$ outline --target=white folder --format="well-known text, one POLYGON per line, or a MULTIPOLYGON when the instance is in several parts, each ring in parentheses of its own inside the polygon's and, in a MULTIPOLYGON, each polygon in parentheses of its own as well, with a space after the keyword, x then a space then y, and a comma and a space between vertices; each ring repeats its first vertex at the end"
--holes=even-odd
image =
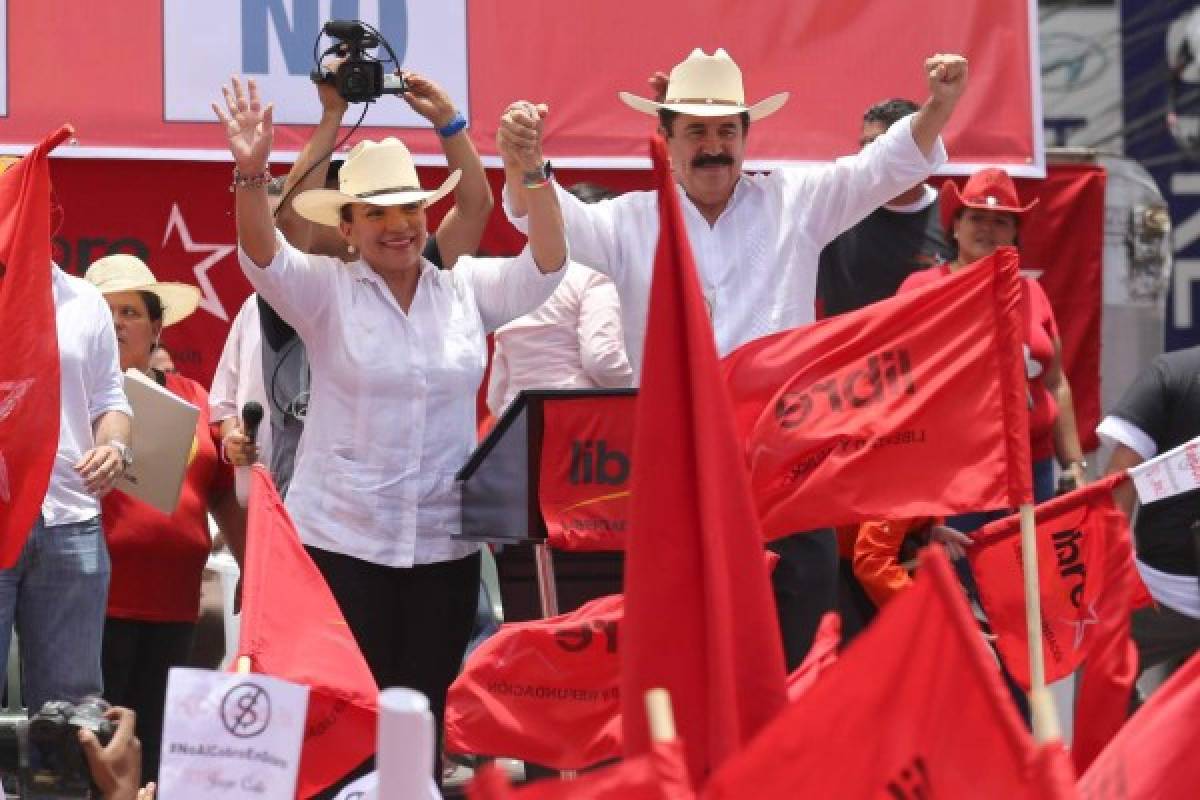
POLYGON ((193 452, 199 408, 178 397, 138 370, 132 368, 125 373, 124 389, 133 411, 133 465, 115 487, 169 515, 173 512, 178 502, 184 475, 193 452))

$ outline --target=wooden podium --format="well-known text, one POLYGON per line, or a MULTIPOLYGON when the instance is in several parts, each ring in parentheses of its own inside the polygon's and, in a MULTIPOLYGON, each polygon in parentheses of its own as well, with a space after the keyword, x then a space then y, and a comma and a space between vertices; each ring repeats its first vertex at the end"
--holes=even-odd
POLYGON ((520 393, 457 474, 462 492, 461 538, 505 546, 496 558, 507 622, 556 615, 573 609, 595 597, 621 591, 623 555, 619 550, 580 552, 563 549, 565 538, 554 535, 571 525, 555 512, 560 508, 585 510, 590 524, 607 524, 601 512, 621 513, 610 498, 626 495, 636 389, 528 390, 520 393), (555 502, 559 496, 584 498, 577 503, 555 502), (555 518, 547 521, 546 509, 551 509, 555 518))

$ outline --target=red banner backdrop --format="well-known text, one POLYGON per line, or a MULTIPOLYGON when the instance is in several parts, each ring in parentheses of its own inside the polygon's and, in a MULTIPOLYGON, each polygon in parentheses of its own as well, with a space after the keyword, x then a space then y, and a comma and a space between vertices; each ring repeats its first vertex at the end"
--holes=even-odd
MULTIPOLYGON (((847 0, 836 2, 757 2, 751 14, 743 3, 721 0, 663 3, 571 3, 529 0, 431 4, 363 0, 331 4, 338 13, 392 19, 389 37, 406 56, 404 65, 465 89, 455 99, 470 110, 474 142, 485 155, 493 155, 497 117, 511 101, 524 97, 549 103, 548 152, 564 166, 644 166, 644 143, 653 123, 617 100, 618 90, 646 93, 646 79, 654 70, 668 70, 694 48, 726 48, 742 68, 749 100, 788 90, 793 98, 775 117, 756 125, 749 156, 760 161, 826 160, 856 148, 861 114, 868 105, 890 96, 926 97, 922 59, 936 52, 961 52, 971 60, 971 85, 948 131, 948 146, 960 173, 979 163, 1004 164, 1028 174, 1041 174, 1041 113, 1035 50, 1036 3, 986 0, 924 0, 916 10, 911 4, 847 0)), ((78 154, 170 158, 223 158, 224 136, 208 118, 207 105, 231 71, 254 75, 274 86, 282 117, 294 117, 308 77, 308 40, 332 6, 312 0, 207 2, 202 23, 186 21, 201 12, 184 4, 149 0, 8 2, 7 118, 0 120, 0 143, 11 149, 27 146, 68 118, 78 127, 78 154)), ((415 152, 441 159, 435 136, 428 128, 403 134, 415 152)), ((359 136, 378 138, 391 98, 369 111, 359 136)), ((281 127, 276 148, 295 152, 308 134, 303 125, 281 127)))

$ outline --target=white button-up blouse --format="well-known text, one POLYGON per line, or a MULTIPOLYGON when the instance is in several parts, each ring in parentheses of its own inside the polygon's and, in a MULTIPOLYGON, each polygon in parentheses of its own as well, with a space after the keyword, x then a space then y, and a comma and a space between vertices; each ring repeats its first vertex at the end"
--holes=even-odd
POLYGON ((261 270, 239 249, 239 262, 252 285, 302 337, 307 349, 312 376, 306 423, 286 504, 305 544, 387 566, 402 567, 461 558, 478 550, 478 545, 450 539, 460 528, 459 494, 453 478, 475 444, 476 396, 486 363, 485 333, 536 308, 552 294, 566 269, 543 276, 527 249, 513 259, 460 258, 453 270, 439 270, 425 259, 410 309, 406 315, 380 277, 361 260, 351 264, 298 251, 277 235, 280 249, 269 266, 261 270))

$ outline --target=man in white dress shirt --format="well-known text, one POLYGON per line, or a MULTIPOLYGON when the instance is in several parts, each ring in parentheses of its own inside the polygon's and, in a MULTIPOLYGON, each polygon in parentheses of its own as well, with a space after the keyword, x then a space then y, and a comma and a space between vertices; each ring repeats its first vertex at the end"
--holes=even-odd
MULTIPOLYGON (((899 122, 862 151, 827 165, 778 169, 768 175, 749 175, 741 172, 749 125, 779 110, 788 98, 784 92, 752 105, 746 104, 740 69, 723 49, 710 56, 697 49, 671 71, 663 103, 621 92, 621 99, 636 110, 658 117, 680 188, 684 218, 721 356, 757 337, 813 322, 818 255, 828 242, 891 198, 921 182, 947 159, 939 136, 966 86, 967 64, 962 56, 937 54, 925 61, 930 97, 917 113, 899 122)), ((640 372, 654 254, 658 236, 657 193, 633 192, 590 206, 577 201, 556 185, 573 259, 612 277, 620 297, 627 350, 636 375, 640 372)), ((836 544, 832 530, 788 537, 771 544, 783 557, 773 576, 789 668, 797 665, 808 649, 822 613, 835 605, 836 544)), ((501 122, 500 139, 514 151, 526 150, 540 160, 545 107, 520 100, 509 107, 501 122)), ((525 192, 553 179, 545 160, 541 172, 524 172, 514 160, 506 160, 505 208, 514 225, 524 230, 525 192)))

